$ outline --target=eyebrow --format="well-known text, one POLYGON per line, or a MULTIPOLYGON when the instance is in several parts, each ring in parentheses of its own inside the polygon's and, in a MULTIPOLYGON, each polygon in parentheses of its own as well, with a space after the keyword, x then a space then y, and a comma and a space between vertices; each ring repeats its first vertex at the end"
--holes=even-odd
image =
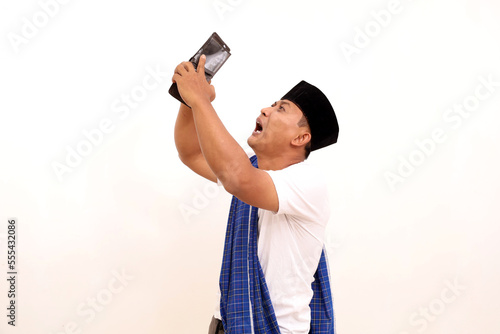
POLYGON ((282 100, 279 101, 274 103, 277 104, 279 102, 280 102, 280 106, 285 105, 286 105, 291 108, 290 105, 291 107, 290 103, 282 100))
POLYGON ((280 102, 280 106, 282 105, 286 105, 290 107, 291 105, 290 103, 282 100, 278 101, 277 101, 272 104, 272 106, 274 106, 280 102))

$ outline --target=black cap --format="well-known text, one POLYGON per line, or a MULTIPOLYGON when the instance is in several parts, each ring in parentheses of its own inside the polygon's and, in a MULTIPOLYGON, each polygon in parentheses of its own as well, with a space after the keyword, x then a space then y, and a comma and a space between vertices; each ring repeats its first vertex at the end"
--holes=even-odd
POLYGON ((334 110, 327 97, 316 87, 310 84, 305 81, 301 81, 280 99, 283 100, 289 100, 299 107, 308 121, 311 131, 311 151, 319 149, 337 142, 339 128, 336 116, 334 110))

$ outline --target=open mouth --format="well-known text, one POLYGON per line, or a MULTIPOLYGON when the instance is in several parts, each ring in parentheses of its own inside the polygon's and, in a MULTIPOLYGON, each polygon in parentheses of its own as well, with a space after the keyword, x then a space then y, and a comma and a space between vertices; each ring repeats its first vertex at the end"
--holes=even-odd
POLYGON ((255 134, 259 134, 262 133, 263 129, 262 125, 259 119, 256 120, 256 125, 254 131, 255 134))

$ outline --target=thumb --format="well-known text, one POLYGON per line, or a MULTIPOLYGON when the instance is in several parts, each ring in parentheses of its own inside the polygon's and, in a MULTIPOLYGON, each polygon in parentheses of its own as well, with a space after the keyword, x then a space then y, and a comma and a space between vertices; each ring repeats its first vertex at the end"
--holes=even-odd
POLYGON ((197 69, 197 72, 203 74, 204 77, 205 73, 205 69, 206 57, 203 53, 200 58, 197 69))

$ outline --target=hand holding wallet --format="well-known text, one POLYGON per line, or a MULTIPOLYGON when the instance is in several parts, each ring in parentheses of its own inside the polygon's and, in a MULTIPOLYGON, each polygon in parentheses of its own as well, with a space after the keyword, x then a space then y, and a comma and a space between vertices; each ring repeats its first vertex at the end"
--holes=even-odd
MULTIPOLYGON (((215 31, 189 61, 193 64, 195 69, 198 67, 199 60, 202 54, 206 55, 205 72, 206 79, 210 82, 216 73, 230 56, 230 49, 215 31)), ((178 90, 177 84, 173 83, 168 92, 175 98, 184 104, 187 105, 183 100, 178 90)))

